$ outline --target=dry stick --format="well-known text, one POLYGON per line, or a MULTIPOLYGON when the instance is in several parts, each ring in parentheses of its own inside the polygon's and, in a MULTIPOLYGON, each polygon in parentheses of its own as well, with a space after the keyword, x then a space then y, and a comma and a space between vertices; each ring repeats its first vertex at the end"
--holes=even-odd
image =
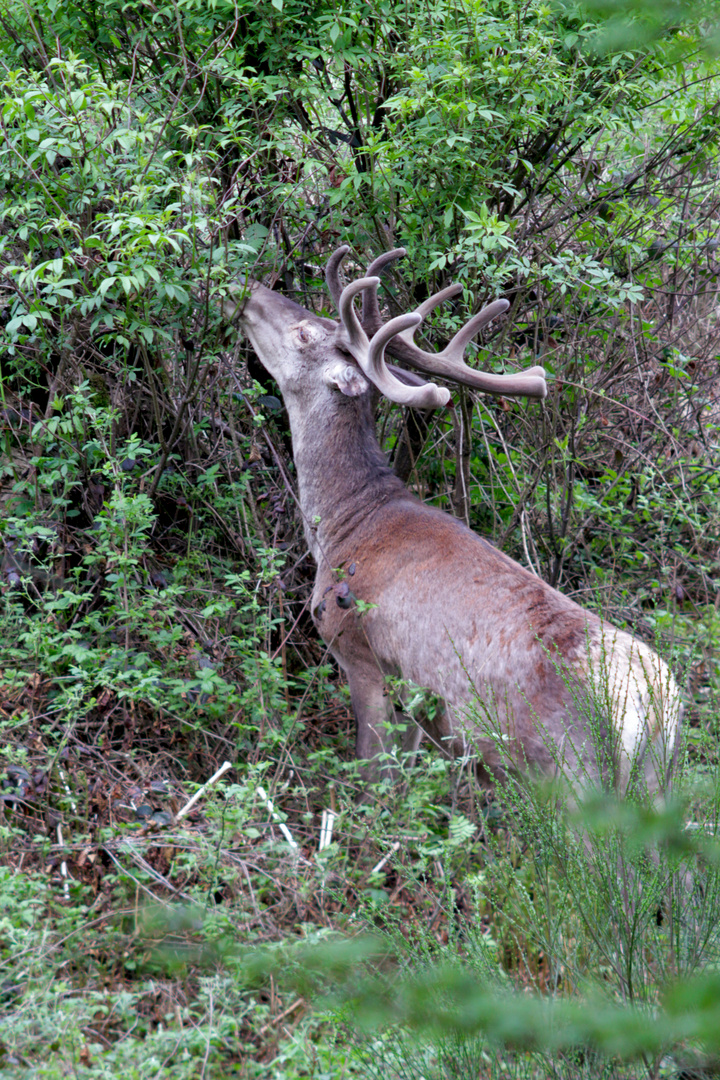
POLYGON ((395 841, 392 846, 389 853, 385 856, 373 867, 368 876, 370 876, 382 870, 393 854, 397 852, 401 846, 399 841, 395 841))
MULTIPOLYGON (((63 893, 65 900, 69 900, 68 872, 66 859, 61 860, 60 870, 63 881, 63 893)), ((63 847, 63 837, 61 824, 58 822, 57 831, 58 843, 61 848, 63 847)))
POLYGON ((210 786, 214 784, 224 773, 233 767, 232 763, 225 761, 212 777, 204 784, 176 815, 176 820, 179 820, 186 815, 199 799, 202 798, 210 786))
POLYGON ((338 815, 334 810, 324 809, 322 813, 320 837, 319 842, 318 849, 319 853, 332 844, 332 836, 335 821, 338 815))
MULTIPOLYGON (((208 1023, 205 1048, 200 1073, 200 1080, 204 1080, 206 1073, 209 1057, 211 1047, 214 1043, 213 1030, 214 1006, 214 999, 212 989, 210 989, 208 997, 209 1011, 208 1023)), ((165 1059, 170 1061, 170 1058, 165 1059)))
MULTIPOLYGON (((136 886, 136 899, 134 911, 137 919, 138 898, 140 889, 149 896, 152 900, 157 902, 157 897, 148 886, 147 886, 138 878, 133 875, 118 859, 109 846, 103 845, 102 850, 123 874, 131 878, 136 886)), ((150 871, 153 877, 164 885, 169 886, 171 890, 177 893, 178 891, 161 876, 152 871, 152 870, 146 862, 144 869, 145 872, 150 871)))
POLYGON ((289 714, 290 711, 290 700, 289 693, 286 644, 287 638, 284 632, 285 628, 285 620, 282 591, 278 578, 277 592, 280 615, 280 622, 282 637, 280 647, 285 699, 286 707, 289 714))
POLYGON ((294 1011, 300 1006, 305 1004, 305 999, 300 996, 293 1004, 289 1006, 272 1021, 267 1023, 260 1029, 259 1034, 261 1036, 267 1032, 273 1025, 277 1026, 278 1023, 294 1011))
POLYGON ((471 445, 471 426, 467 401, 467 392, 462 385, 459 389, 458 404, 452 408, 454 426, 455 442, 455 483, 452 495, 453 511, 454 515, 466 525, 470 527, 469 512, 469 472, 471 445))
POLYGON ((526 524, 526 511, 523 509, 520 514, 519 519, 521 528, 523 547, 527 565, 531 571, 538 577, 542 577, 532 560, 528 548, 526 524))
MULTIPOLYGON (((135 842, 129 839, 123 839, 117 846, 117 851, 128 854, 135 864, 157 883, 168 889, 168 891, 192 903, 194 902, 192 897, 175 886, 165 877, 152 867, 137 849, 135 842)), ((167 842, 161 842, 157 845, 161 848, 167 847, 167 842)), ((108 855, 112 856, 106 844, 103 849, 108 855)))
MULTIPOLYGON (((318 855, 331 845, 334 823, 338 815, 332 810, 325 809, 322 812, 320 835, 318 847, 318 855)), ((325 884, 325 880, 323 877, 320 893, 320 903, 321 909, 324 908, 325 884)))
MULTIPOLYGON (((68 872, 66 859, 62 859, 60 869, 61 875, 63 879, 63 891, 64 897, 67 901, 69 897, 68 872)), ((77 809, 75 801, 72 798, 65 774, 59 766, 60 778, 66 793, 69 799, 72 810, 75 813, 77 809)), ((57 830, 58 843, 61 848, 63 847, 63 837, 61 823, 58 823, 57 830)))
POLYGON ((281 821, 272 801, 265 790, 262 786, 258 786, 256 790, 260 798, 264 801, 271 816, 277 823, 280 830, 292 849, 299 850, 298 847, 285 823, 281 821))

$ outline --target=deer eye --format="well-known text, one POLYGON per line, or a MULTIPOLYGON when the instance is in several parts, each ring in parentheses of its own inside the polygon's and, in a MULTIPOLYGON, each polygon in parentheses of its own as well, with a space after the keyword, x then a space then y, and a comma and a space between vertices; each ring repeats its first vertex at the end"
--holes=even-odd
POLYGON ((305 328, 301 327, 298 330, 298 335, 300 342, 305 343, 310 343, 310 334, 305 328))

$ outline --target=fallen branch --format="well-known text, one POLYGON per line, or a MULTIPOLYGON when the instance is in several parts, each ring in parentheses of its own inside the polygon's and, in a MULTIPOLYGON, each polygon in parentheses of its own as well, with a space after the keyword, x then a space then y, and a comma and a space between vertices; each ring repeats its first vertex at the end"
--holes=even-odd
POLYGON ((233 767, 231 763, 225 761, 212 777, 204 784, 176 815, 176 820, 179 820, 186 815, 199 799, 204 796, 209 787, 215 783, 227 771, 233 767))

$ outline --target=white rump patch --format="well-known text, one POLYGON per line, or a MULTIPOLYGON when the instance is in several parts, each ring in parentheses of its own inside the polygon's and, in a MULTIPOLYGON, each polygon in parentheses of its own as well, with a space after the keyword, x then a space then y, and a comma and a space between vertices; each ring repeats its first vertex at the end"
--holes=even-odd
POLYGON ((624 791, 633 767, 644 759, 643 772, 651 768, 661 785, 672 759, 682 711, 680 690, 667 664, 649 647, 628 634, 609 626, 603 626, 597 639, 590 642, 586 660, 580 661, 578 667, 587 668, 590 689, 594 699, 605 715, 611 717, 617 741, 619 772, 617 779, 619 788, 624 791))

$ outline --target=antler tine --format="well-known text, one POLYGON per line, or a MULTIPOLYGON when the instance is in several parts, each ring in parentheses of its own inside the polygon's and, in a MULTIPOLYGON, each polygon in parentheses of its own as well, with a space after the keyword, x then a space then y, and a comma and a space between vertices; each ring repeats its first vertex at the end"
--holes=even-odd
POLYGON ((407 252, 405 248, 401 247, 382 253, 376 257, 367 269, 367 276, 379 276, 387 264, 405 256, 407 252))
POLYGON ((446 300, 458 295, 462 290, 462 284, 451 284, 422 302, 416 310, 424 320, 429 313, 446 300))
POLYGON ((389 321, 375 334, 370 342, 367 358, 367 367, 361 362, 365 374, 385 396, 399 404, 412 406, 418 408, 431 409, 446 406, 450 398, 450 392, 444 387, 440 387, 432 383, 426 383, 421 386, 409 386, 401 382, 389 370, 384 359, 385 348, 392 338, 417 327, 422 320, 416 312, 399 316, 389 321))
MULTIPOLYGON (((509 301, 500 298, 487 306, 469 320, 454 336, 446 347, 439 353, 428 353, 418 347, 414 342, 412 334, 404 333, 403 338, 410 346, 417 348, 430 365, 439 357, 465 367, 463 357, 467 345, 478 332, 482 328, 509 308, 509 301)), ((426 313, 420 309, 433 310, 427 307, 431 302, 433 307, 437 306, 438 298, 443 297, 443 293, 447 293, 455 287, 451 286, 424 303, 417 311, 424 317, 426 313)))
POLYGON ((436 408, 448 403, 450 395, 447 389, 423 382, 419 385, 407 385, 391 373, 384 361, 384 353, 388 341, 397 335, 418 325, 422 317, 416 313, 399 316, 380 328, 370 341, 361 325, 354 307, 354 298, 359 292, 376 291, 380 279, 376 277, 367 277, 350 283, 343 289, 339 299, 338 308, 342 324, 338 331, 338 344, 352 355, 369 381, 383 394, 395 403, 422 408, 436 408))
MULTIPOLYGON (((364 291, 362 297, 362 324, 370 337, 382 327, 382 318, 379 307, 377 288, 364 291)), ((371 263, 366 272, 367 277, 374 276, 378 277, 389 263, 403 257, 406 253, 405 248, 398 248, 381 254, 371 263)))
MULTIPOLYGON (((443 351, 429 354, 414 343, 414 330, 407 330, 398 335, 401 346, 391 349, 399 358, 430 374, 442 376, 485 392, 510 396, 525 396, 543 399, 547 393, 544 368, 535 367, 524 373, 499 375, 477 371, 467 366, 462 357, 469 342, 481 328, 508 309, 509 304, 504 298, 493 302, 472 318, 453 338, 443 351)), ((454 287, 450 286, 421 305, 416 312, 423 316, 449 295, 454 287)))
MULTIPOLYGON (((370 338, 382 326, 382 322, 376 285, 362 290, 362 309, 361 324, 370 338)), ((350 250, 349 246, 345 245, 336 250, 330 257, 326 266, 326 282, 334 302, 338 310, 343 288, 340 281, 339 272, 340 266, 345 256, 350 250)), ((365 278, 379 277, 388 264, 406 255, 406 249, 401 247, 382 253, 371 262, 366 271, 365 278)), ((425 301, 416 309, 423 319, 438 305, 462 291, 462 285, 455 284, 447 287, 425 301)))
POLYGON ((339 311, 340 298, 343 290, 343 288, 340 282, 339 271, 340 266, 345 256, 350 250, 349 245, 343 245, 334 252, 330 257, 326 265, 325 277, 327 286, 336 307, 339 311))
POLYGON ((369 344, 368 338, 359 320, 354 307, 354 298, 358 292, 368 289, 376 291, 380 279, 376 277, 365 277, 350 283, 343 289, 338 299, 337 306, 341 321, 341 332, 342 338, 340 343, 346 345, 355 356, 355 350, 367 351, 369 344))
MULTIPOLYGON (((370 337, 382 327, 382 317, 380 312, 377 291, 369 289, 362 294, 362 324, 370 337)), ((447 287, 423 302, 416 310, 423 319, 438 305, 462 291, 462 285, 454 284, 447 287)), ((406 255, 406 249, 398 248, 383 253, 372 262, 367 270, 366 276, 380 276, 387 264, 406 255)))

